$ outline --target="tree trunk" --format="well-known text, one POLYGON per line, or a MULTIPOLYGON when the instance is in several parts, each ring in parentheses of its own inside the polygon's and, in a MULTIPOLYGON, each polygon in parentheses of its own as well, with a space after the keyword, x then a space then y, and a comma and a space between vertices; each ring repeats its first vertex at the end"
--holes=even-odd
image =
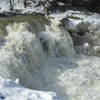
POLYGON ((13 11, 14 7, 14 0, 9 0, 10 4, 10 10, 13 11))

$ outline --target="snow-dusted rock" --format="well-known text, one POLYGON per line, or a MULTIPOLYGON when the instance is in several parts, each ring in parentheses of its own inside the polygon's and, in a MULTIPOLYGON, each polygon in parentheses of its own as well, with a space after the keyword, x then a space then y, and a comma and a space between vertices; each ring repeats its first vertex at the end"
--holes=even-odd
POLYGON ((66 30, 71 33, 71 35, 73 39, 74 43, 76 47, 79 52, 81 51, 83 53, 84 50, 85 52, 84 44, 87 43, 90 45, 88 49, 89 50, 87 54, 91 55, 95 55, 99 56, 98 54, 98 50, 96 54, 96 51, 98 49, 95 49, 95 54, 93 53, 94 51, 95 46, 100 46, 100 38, 99 40, 100 34, 100 15, 96 13, 94 13, 83 11, 84 12, 80 11, 75 11, 69 10, 63 13, 61 13, 51 14, 50 17, 51 19, 58 20, 60 22, 62 22, 63 28, 64 26, 66 30))

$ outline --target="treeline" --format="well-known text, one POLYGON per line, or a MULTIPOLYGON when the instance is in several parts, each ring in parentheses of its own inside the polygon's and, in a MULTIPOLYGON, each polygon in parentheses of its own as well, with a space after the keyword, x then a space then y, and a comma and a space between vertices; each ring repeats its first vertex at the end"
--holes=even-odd
MULTIPOLYGON (((10 8, 11 12, 12 11, 14 10, 14 6, 16 2, 17 1, 18 3, 18 0, 13 0, 9 0, 10 8)), ((23 2, 24 7, 29 7, 27 6, 31 5, 32 2, 36 3, 32 0, 22 0, 23 2)), ((19 1, 20 1, 21 0, 19 0, 19 1)))
POLYGON ((91 11, 99 12, 100 14, 100 0, 54 0, 56 1, 65 3, 65 4, 70 6, 73 7, 82 7, 91 11))
MULTIPOLYGON (((63 2, 65 4, 63 9, 65 9, 65 11, 67 7, 75 7, 82 8, 83 7, 85 9, 92 11, 99 12, 100 14, 100 0, 38 0, 38 3, 37 6, 43 5, 41 6, 46 6, 48 10, 52 10, 59 9, 62 7, 58 5, 58 2, 63 2)), ((37 2, 37 0, 23 0, 23 4, 25 8, 26 7, 30 6, 33 1, 33 3, 37 2)), ((10 9, 13 10, 14 8, 14 4, 15 0, 9 0, 10 5, 10 9)))

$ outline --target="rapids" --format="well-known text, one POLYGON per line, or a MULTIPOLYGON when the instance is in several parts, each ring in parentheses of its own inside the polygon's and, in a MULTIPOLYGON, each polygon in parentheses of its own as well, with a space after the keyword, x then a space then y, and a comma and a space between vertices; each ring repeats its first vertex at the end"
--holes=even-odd
POLYGON ((75 49, 74 51, 74 47, 71 35, 64 28, 59 21, 52 20, 51 22, 49 21, 45 18, 41 16, 15 16, 17 17, 12 17, 0 18, 0 76, 13 80, 19 79, 19 83, 24 86, 35 90, 49 91, 53 91, 57 93, 59 97, 59 100, 100 100, 100 94, 99 96, 100 90, 100 62, 99 64, 100 58, 98 57, 90 57, 82 55, 77 55, 75 49), (94 98, 91 97, 94 95, 94 98))
MULTIPOLYGON (((50 23, 44 18, 34 17, 30 16, 30 18, 25 17, 25 16, 21 18, 21 16, 19 17, 12 17, 12 19, 6 18, 1 18, 0 22, 1 26, 0 28, 1 30, 0 35, 1 35, 0 54, 0 76, 4 77, 5 78, 9 78, 13 80, 17 80, 15 79, 19 78, 21 84, 29 88, 36 89, 48 89, 43 87, 45 86, 45 85, 48 81, 49 80, 43 81, 45 77, 43 73, 44 73, 45 63, 48 62, 49 59, 52 59, 65 56, 71 56, 75 55, 75 52, 73 46, 72 40, 68 32, 63 29, 65 28, 61 27, 59 29, 59 25, 58 25, 55 23, 50 23)), ((51 75, 51 77, 56 77, 51 75)), ((51 79, 51 81, 55 81, 53 80, 51 79)), ((48 66, 49 65, 45 66, 48 67, 48 66)))

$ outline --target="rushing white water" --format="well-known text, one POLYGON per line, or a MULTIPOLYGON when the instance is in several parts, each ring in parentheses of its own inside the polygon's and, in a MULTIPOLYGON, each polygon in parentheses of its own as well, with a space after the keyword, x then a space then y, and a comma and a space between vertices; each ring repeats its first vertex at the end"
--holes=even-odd
MULTIPOLYGON (((74 50, 72 41, 70 36, 69 33, 64 30, 62 26, 61 29, 58 24, 51 23, 51 25, 44 25, 44 26, 37 20, 33 20, 32 24, 31 24, 27 22, 19 22, 9 23, 6 27, 5 29, 8 35, 5 37, 1 37, 3 38, 0 45, 0 76, 14 80, 17 78, 19 78, 21 84, 25 86, 33 89, 44 90, 54 90, 56 93, 57 91, 54 86, 54 83, 56 87, 55 79, 56 81, 57 76, 56 75, 52 76, 52 74, 49 76, 48 72, 44 73, 46 66, 48 69, 49 65, 50 64, 46 64, 50 59, 54 59, 65 56, 70 56, 70 57, 75 55, 75 51, 74 50), (49 80, 48 80, 44 78, 48 78, 51 77, 50 81, 55 81, 53 84, 49 83, 49 80), (34 27, 37 25, 39 27, 34 27), (48 85, 51 84, 50 86, 48 85)), ((63 95, 63 92, 59 92, 59 95, 63 95)))
MULTIPOLYGON (((29 88, 38 90, 47 91, 53 91, 57 93, 59 97, 59 100, 100 100, 100 69, 100 62, 99 64, 100 58, 98 57, 89 57, 82 55, 77 56, 74 50, 74 48, 72 40, 70 35, 64 28, 58 20, 52 20, 50 24, 45 23, 46 19, 42 21, 39 19, 34 19, 34 18, 30 21, 24 21, 26 20, 20 21, 16 20, 8 22, 3 29, 0 27, 1 33, 0 31, 0 35, 5 32, 8 34, 4 37, 1 37, 0 46, 0 76, 14 80, 18 79, 19 77, 19 83, 29 88), (1 31, 4 30, 6 31, 1 31)), ((5 24, 2 22, 1 20, 1 24, 5 24)), ((87 44, 84 46, 88 46, 87 44)))

